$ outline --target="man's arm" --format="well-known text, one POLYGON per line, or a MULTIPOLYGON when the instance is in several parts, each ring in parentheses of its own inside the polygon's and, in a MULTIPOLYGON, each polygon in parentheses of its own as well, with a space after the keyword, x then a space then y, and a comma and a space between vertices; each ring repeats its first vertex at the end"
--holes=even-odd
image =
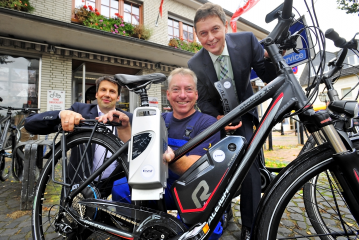
POLYGON ((275 66, 269 61, 264 58, 268 56, 268 54, 259 43, 258 41, 252 33, 251 35, 251 44, 253 53, 253 57, 251 62, 251 66, 258 76, 260 78, 265 82, 268 83, 272 80, 277 77, 275 66))
POLYGON ((127 142, 131 137, 131 129, 130 120, 128 116, 126 114, 116 110, 111 110, 113 111, 110 111, 106 114, 100 117, 96 117, 96 119, 100 122, 106 123, 109 121, 119 123, 121 122, 121 126, 116 126, 118 137, 122 140, 120 141, 127 142))

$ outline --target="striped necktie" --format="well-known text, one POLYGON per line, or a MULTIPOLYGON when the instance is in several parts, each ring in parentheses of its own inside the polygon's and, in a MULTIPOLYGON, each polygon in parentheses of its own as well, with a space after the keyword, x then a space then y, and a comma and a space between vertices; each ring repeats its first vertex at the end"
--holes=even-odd
POLYGON ((226 56, 222 55, 218 57, 217 60, 220 64, 221 69, 220 67, 219 81, 223 80, 224 79, 229 78, 228 72, 229 72, 227 64, 225 62, 225 57, 226 56))

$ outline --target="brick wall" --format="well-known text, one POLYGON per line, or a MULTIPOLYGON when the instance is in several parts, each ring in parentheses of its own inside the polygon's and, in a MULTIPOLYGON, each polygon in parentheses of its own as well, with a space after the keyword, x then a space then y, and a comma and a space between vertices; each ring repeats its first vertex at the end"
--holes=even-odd
POLYGON ((149 27, 153 29, 153 34, 149 40, 149 41, 154 42, 159 44, 168 45, 168 30, 167 23, 169 12, 174 13, 187 19, 192 20, 194 19, 195 13, 196 10, 189 7, 176 1, 168 0, 164 1, 163 8, 163 16, 159 18, 158 25, 159 26, 155 27, 155 23, 159 12, 160 0, 144 0, 143 7, 144 5, 144 24, 149 27))
MULTIPOLYGON (((57 55, 47 54, 43 54, 42 58, 41 81, 41 95, 40 104, 41 112, 47 111, 47 90, 65 90, 66 93, 65 98, 65 108, 69 108, 71 106, 72 76, 72 59, 68 57, 65 57, 57 55)), ((49 135, 49 140, 53 138, 54 134, 49 135)), ((40 139, 44 139, 46 136, 40 136, 40 139)))
POLYGON ((38 15, 39 16, 53 19, 65 22, 71 22, 72 8, 72 0, 31 0, 31 4, 35 9, 33 13, 34 15, 38 15))

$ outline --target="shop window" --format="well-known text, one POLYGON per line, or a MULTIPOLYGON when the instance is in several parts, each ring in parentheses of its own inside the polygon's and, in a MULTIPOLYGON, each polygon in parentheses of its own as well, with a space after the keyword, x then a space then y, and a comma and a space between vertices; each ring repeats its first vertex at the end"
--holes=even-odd
MULTIPOLYGON (((142 19, 141 14, 142 10, 142 6, 131 2, 126 2, 123 0, 73 0, 73 9, 78 8, 85 5, 87 6, 91 6, 99 11, 103 16, 112 18, 116 17, 116 13, 119 13, 124 19, 124 21, 135 25, 142 23, 142 19)), ((72 21, 76 21, 76 19, 72 18, 72 21)))
POLYGON ((182 39, 189 42, 192 42, 197 39, 195 36, 195 32, 193 26, 190 25, 174 19, 169 18, 168 21, 168 39, 177 38, 182 39))
MULTIPOLYGON (((10 106, 16 108, 38 108, 39 66, 39 59, 34 58, 20 57, 0 54, 0 96, 3 100, 0 104, 0 106, 10 106)), ((26 115, 21 112, 13 112, 14 116, 13 115, 14 124, 18 124, 26 115)), ((7 110, 0 110, 0 118, 6 116, 7 110)), ((25 134, 25 130, 21 133, 25 134)))

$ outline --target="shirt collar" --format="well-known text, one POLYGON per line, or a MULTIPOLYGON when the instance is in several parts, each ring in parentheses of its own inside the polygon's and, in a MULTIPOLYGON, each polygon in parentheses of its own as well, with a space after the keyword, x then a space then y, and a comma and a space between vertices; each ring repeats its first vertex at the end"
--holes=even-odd
POLYGON ((219 56, 223 55, 224 56, 229 56, 229 54, 226 42, 225 40, 225 45, 223 50, 221 54, 219 55, 215 55, 210 52, 209 53, 210 56, 213 63, 214 64, 219 56))
MULTIPOLYGON (((99 109, 99 105, 97 105, 97 108, 98 116, 101 116, 106 115, 99 109)), ((114 108, 113 110, 115 110, 114 108)))

